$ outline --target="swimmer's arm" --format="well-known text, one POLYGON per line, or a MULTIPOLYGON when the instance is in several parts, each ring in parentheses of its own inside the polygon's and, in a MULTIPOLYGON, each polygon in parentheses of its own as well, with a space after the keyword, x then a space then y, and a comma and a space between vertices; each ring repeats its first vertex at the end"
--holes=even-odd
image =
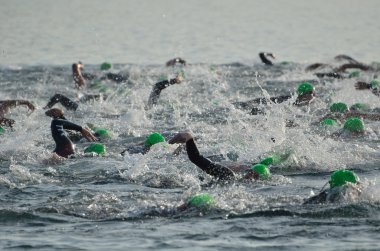
POLYGON ((53 107, 55 104, 59 103, 67 109, 70 110, 74 110, 74 111, 78 108, 78 104, 65 96, 61 94, 55 94, 49 101, 47 105, 43 108, 46 109, 53 107))
POLYGON ((80 132, 84 138, 85 137, 88 141, 98 141, 96 137, 88 130, 76 124, 66 120, 60 120, 60 124, 62 125, 64 129, 68 130, 72 130, 80 132))
POLYGON ((173 79, 170 79, 170 81, 167 80, 159 82, 155 84, 151 93, 148 101, 148 105, 151 106, 156 104, 160 95, 161 91, 168 87, 168 86, 181 83, 183 81, 183 77, 180 75, 173 79))
POLYGON ((169 144, 180 143, 186 143, 186 148, 189 160, 197 166, 202 170, 208 174, 216 178, 223 180, 231 180, 235 178, 234 174, 229 168, 216 164, 205 158, 200 154, 196 146, 192 135, 188 132, 182 132, 184 133, 179 133, 170 140, 169 139, 169 144))
POLYGON ((355 83, 355 88, 358 90, 364 90, 368 89, 371 90, 372 93, 377 96, 380 96, 380 91, 376 86, 374 89, 370 83, 362 82, 364 81, 359 81, 355 83))
POLYGON ((6 113, 9 112, 10 109, 18 106, 23 105, 27 106, 29 109, 29 110, 33 111, 35 110, 35 106, 30 102, 26 100, 8 100, 4 101, 1 101, 0 104, 0 116, 2 116, 6 113))
POLYGON ((359 81, 355 83, 355 88, 358 90, 371 89, 371 84, 361 81, 359 81))

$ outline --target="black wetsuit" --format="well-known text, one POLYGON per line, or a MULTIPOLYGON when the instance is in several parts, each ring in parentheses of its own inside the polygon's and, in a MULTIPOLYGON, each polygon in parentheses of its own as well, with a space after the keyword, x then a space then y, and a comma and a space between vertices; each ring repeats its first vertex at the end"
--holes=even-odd
POLYGON ((150 107, 156 104, 160 95, 161 91, 168 87, 168 86, 173 85, 178 83, 178 80, 176 79, 170 79, 170 82, 169 80, 165 80, 157 83, 155 84, 149 98, 148 103, 148 107, 150 107))
POLYGON ((54 151, 57 155, 67 158, 69 155, 74 154, 74 145, 70 139, 69 139, 65 130, 72 130, 80 132, 82 131, 82 127, 78 125, 68 121, 64 119, 58 119, 56 118, 52 120, 51 124, 51 128, 52 136, 56 144, 56 147, 54 151))
POLYGON ((233 180, 235 179, 235 175, 233 171, 226 167, 212 162, 201 155, 200 154, 197 148, 193 139, 191 139, 186 142, 186 148, 188 156, 191 162, 198 166, 199 168, 208 174, 220 180, 233 180))
MULTIPOLYGON (((67 109, 70 110, 76 111, 79 105, 78 103, 61 94, 55 94, 49 101, 47 105, 46 104, 46 108, 50 108, 54 106, 55 104, 59 103, 67 109)), ((86 102, 92 100, 99 100, 102 98, 106 99, 107 97, 107 95, 97 94, 87 94, 80 98, 79 102, 86 102)))
POLYGON ((266 58, 265 53, 259 53, 259 56, 262 62, 267 65, 273 65, 273 64, 270 60, 266 58))
POLYGON ((51 108, 52 107, 56 104, 59 103, 66 108, 66 109, 76 111, 78 107, 78 103, 75 102, 65 96, 61 94, 55 94, 50 100, 46 106, 47 108, 51 108))

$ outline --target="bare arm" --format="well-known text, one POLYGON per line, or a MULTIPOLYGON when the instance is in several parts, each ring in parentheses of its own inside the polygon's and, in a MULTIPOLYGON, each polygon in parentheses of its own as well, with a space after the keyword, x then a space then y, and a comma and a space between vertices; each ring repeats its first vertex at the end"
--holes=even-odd
POLYGON ((7 113, 9 112, 11 108, 14 108, 18 106, 23 105, 27 106, 29 109, 29 110, 33 111, 35 110, 35 106, 30 102, 26 100, 7 100, 3 101, 0 101, 0 117, 2 117, 7 113))

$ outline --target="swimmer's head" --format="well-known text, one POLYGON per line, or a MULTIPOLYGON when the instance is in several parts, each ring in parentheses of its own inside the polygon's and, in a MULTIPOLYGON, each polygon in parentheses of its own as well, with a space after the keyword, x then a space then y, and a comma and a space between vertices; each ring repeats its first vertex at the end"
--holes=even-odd
POLYGON ((165 142, 165 138, 160 134, 156 132, 151 134, 150 134, 147 138, 144 144, 145 144, 146 147, 150 147, 154 145, 155 144, 162 142, 165 142))
POLYGON ((110 63, 106 62, 105 62, 101 64, 100 69, 103 70, 109 70, 112 66, 110 63))
POLYGON ((367 104, 361 103, 356 103, 350 107, 350 110, 353 111, 369 111, 370 109, 370 108, 367 104))
POLYGON ((212 195, 208 194, 201 194, 193 196, 189 201, 188 204, 189 207, 194 207, 203 210, 208 209, 214 206, 215 205, 215 201, 212 195))
POLYGON ((270 170, 269 170, 268 166, 267 166, 263 164, 257 164, 253 166, 252 165, 251 170, 252 170, 257 174, 259 179, 264 180, 266 180, 270 178, 271 176, 270 170))
POLYGON ((333 103, 330 107, 330 111, 336 113, 344 113, 348 111, 349 110, 347 105, 345 103, 339 102, 337 103, 333 103))
POLYGON ((375 79, 370 82, 371 88, 372 89, 379 89, 380 87, 380 81, 376 79, 375 79))
POLYGON ((339 171, 335 171, 331 176, 329 183, 331 188, 342 186, 348 183, 356 184, 359 180, 358 176, 353 172, 348 170, 337 170, 339 171))
POLYGON ((45 114, 46 115, 55 119, 67 119, 64 116, 64 112, 60 109, 56 108, 52 108, 52 109, 46 111, 45 114))
POLYGON ((300 85, 299 86, 297 90, 298 95, 301 96, 307 94, 314 94, 315 90, 315 87, 311 84, 309 82, 305 82, 300 85))
POLYGON ((72 64, 72 70, 75 71, 79 71, 83 69, 84 68, 84 64, 83 66, 82 62, 78 61, 80 62, 72 64))
POLYGON ((351 118, 347 120, 344 125, 344 129, 345 129, 353 133, 363 133, 365 130, 364 124, 362 120, 359 118, 351 118))

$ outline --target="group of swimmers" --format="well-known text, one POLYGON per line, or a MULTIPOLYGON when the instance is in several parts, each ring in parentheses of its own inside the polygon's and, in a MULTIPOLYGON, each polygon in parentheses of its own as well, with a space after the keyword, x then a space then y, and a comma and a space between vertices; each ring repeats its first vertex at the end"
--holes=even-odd
MULTIPOLYGON (((189 132, 180 132, 169 140, 168 144, 184 144, 189 160, 201 170, 221 182, 231 182, 239 179, 250 180, 266 180, 271 177, 270 166, 276 164, 276 157, 271 157, 250 166, 237 164, 226 166, 214 162, 200 154, 194 140, 193 135, 189 132)), ((71 122, 66 119, 62 110, 57 108, 52 108, 55 104, 59 103, 68 110, 76 111, 80 102, 91 100, 107 99, 107 95, 99 94, 84 95, 81 99, 75 101, 61 94, 55 94, 48 102, 44 109, 49 109, 44 113, 52 118, 51 127, 52 136, 56 146, 53 152, 61 158, 67 158, 75 153, 75 146, 65 130, 78 131, 87 141, 96 142, 100 140, 89 129, 71 122)), ((357 105, 350 108, 344 103, 335 103, 330 108, 331 113, 320 119, 319 123, 329 124, 325 121, 341 121, 346 120, 344 127, 354 133, 363 133, 365 128, 361 119, 380 120, 380 114, 363 112, 363 107, 357 105)), ((101 74, 87 74, 83 72, 84 65, 80 62, 72 65, 72 74, 75 85, 78 89, 85 89, 88 82, 94 79, 101 80, 106 79, 117 82, 128 82, 128 76, 106 72, 112 66, 108 63, 101 64, 101 74)), ((236 108, 248 110, 253 115, 265 113, 261 106, 271 103, 281 103, 291 99, 293 94, 267 98, 259 98, 247 101, 232 103, 236 108)), ((0 126, 12 127, 15 121, 5 117, 11 108, 18 106, 25 105, 33 112, 36 108, 32 103, 26 100, 6 100, 0 102, 0 126)), ((153 86, 146 108, 148 109, 157 104, 161 91, 171 85, 178 84, 185 80, 182 72, 172 79, 160 81, 153 86)), ((316 98, 316 89, 311 83, 305 82, 300 84, 297 90, 297 97, 293 106, 307 106, 316 98)), ((359 184, 359 178, 352 172, 345 169, 334 173, 330 181, 331 189, 349 184, 359 184)), ((337 59, 345 59, 350 62, 341 66, 333 72, 338 74, 349 68, 358 68, 362 70, 370 70, 371 68, 347 56, 341 55, 337 59)), ((160 133, 153 133, 147 138, 142 147, 140 153, 146 153, 155 144, 167 141, 160 133)), ((380 96, 380 83, 376 79, 369 83, 357 82, 354 87, 359 90, 370 89, 375 95, 380 96)), ((305 201, 305 203, 323 203, 331 200, 327 189, 319 194, 305 201)), ((267 65, 274 65, 267 57, 275 58, 274 53, 260 53, 259 55, 263 63, 267 65)), ((167 62, 166 66, 186 65, 186 61, 180 58, 176 58, 167 62)), ((322 64, 315 64, 306 68, 308 71, 329 66, 322 64)), ((130 151, 126 149, 121 153, 122 155, 130 151)), ((331 73, 329 77, 335 75, 331 73)))

